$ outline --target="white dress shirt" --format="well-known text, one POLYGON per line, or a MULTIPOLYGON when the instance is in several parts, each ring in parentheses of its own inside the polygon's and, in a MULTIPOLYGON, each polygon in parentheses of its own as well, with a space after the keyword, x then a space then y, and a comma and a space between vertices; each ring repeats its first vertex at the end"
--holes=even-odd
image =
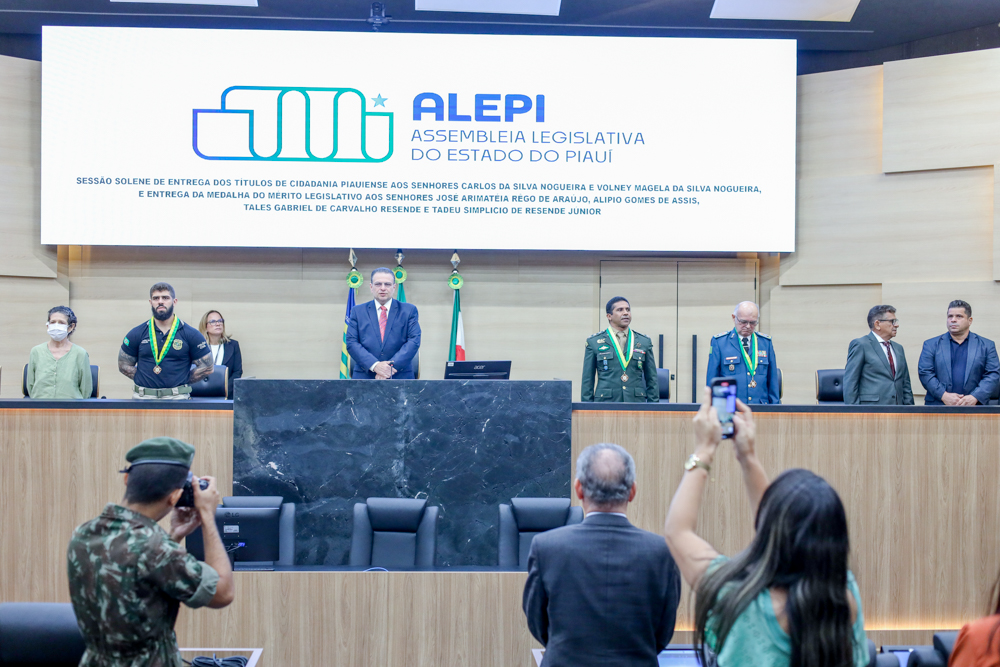
POLYGON ((898 371, 898 361, 895 356, 894 351, 892 351, 891 342, 887 349, 883 339, 873 330, 870 333, 875 339, 886 358, 889 360, 891 354, 891 366, 898 371))

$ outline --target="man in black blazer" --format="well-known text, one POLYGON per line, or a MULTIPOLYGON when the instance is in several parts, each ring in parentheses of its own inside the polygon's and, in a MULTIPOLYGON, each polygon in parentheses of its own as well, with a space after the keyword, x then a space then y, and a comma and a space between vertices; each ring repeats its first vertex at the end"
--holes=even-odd
POLYGON ((546 647, 541 667, 615 667, 623 665, 657 667, 657 654, 665 648, 673 634, 680 593, 680 575, 662 536, 634 528, 625 516, 627 505, 636 495, 634 459, 622 448, 612 444, 600 444, 588 447, 579 455, 574 487, 586 514, 583 523, 559 528, 536 535, 531 544, 528 563, 529 572, 523 595, 523 607, 531 634, 546 647))
POLYGON ((867 319, 870 334, 850 341, 843 382, 844 403, 849 404, 914 405, 908 366, 902 345, 890 340, 897 335, 899 321, 896 317, 896 309, 890 305, 876 305, 870 309, 867 319))
POLYGON ((961 405, 971 406, 987 403, 1000 382, 1000 363, 994 342, 971 332, 972 314, 971 305, 962 299, 950 302, 947 312, 947 333, 925 341, 918 364, 919 379, 926 390, 925 405, 961 405))
POLYGON ((419 349, 421 334, 416 307, 408 303, 402 303, 393 298, 396 291, 395 275, 387 268, 376 268, 371 275, 371 288, 373 300, 357 306, 352 310, 347 330, 347 350, 354 362, 352 379, 415 379, 412 362, 419 349))

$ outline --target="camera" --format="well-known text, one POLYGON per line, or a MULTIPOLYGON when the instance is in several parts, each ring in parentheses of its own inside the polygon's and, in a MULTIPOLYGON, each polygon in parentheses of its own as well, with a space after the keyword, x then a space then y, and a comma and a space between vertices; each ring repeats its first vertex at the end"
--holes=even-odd
MULTIPOLYGON (((193 473, 189 471, 187 477, 182 493, 175 507, 181 508, 190 507, 194 507, 193 473)), ((210 482, 206 479, 200 479, 199 482, 200 489, 203 491, 207 489, 210 482)))

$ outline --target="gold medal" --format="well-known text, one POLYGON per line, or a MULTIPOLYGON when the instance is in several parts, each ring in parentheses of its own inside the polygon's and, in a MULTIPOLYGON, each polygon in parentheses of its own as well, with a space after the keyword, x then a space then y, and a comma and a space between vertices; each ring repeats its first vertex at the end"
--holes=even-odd
POLYGON ((755 380, 755 379, 749 383, 749 387, 752 388, 756 388, 757 384, 755 380))
POLYGON ((153 370, 155 374, 160 374, 162 369, 161 368, 159 365, 155 366, 153 370))
POLYGON ((621 379, 623 382, 627 382, 629 378, 630 377, 626 374, 622 374, 621 379))

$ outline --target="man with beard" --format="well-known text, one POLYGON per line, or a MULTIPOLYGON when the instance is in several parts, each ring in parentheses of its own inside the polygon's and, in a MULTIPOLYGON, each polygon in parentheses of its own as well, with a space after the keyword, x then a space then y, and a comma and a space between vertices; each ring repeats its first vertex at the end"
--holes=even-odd
POLYGON ((173 312, 177 301, 174 289, 168 283, 156 283, 150 290, 151 319, 128 332, 119 351, 118 365, 120 372, 134 381, 133 399, 190 399, 191 384, 211 374, 214 366, 210 349, 205 339, 196 328, 185 325, 173 312))

